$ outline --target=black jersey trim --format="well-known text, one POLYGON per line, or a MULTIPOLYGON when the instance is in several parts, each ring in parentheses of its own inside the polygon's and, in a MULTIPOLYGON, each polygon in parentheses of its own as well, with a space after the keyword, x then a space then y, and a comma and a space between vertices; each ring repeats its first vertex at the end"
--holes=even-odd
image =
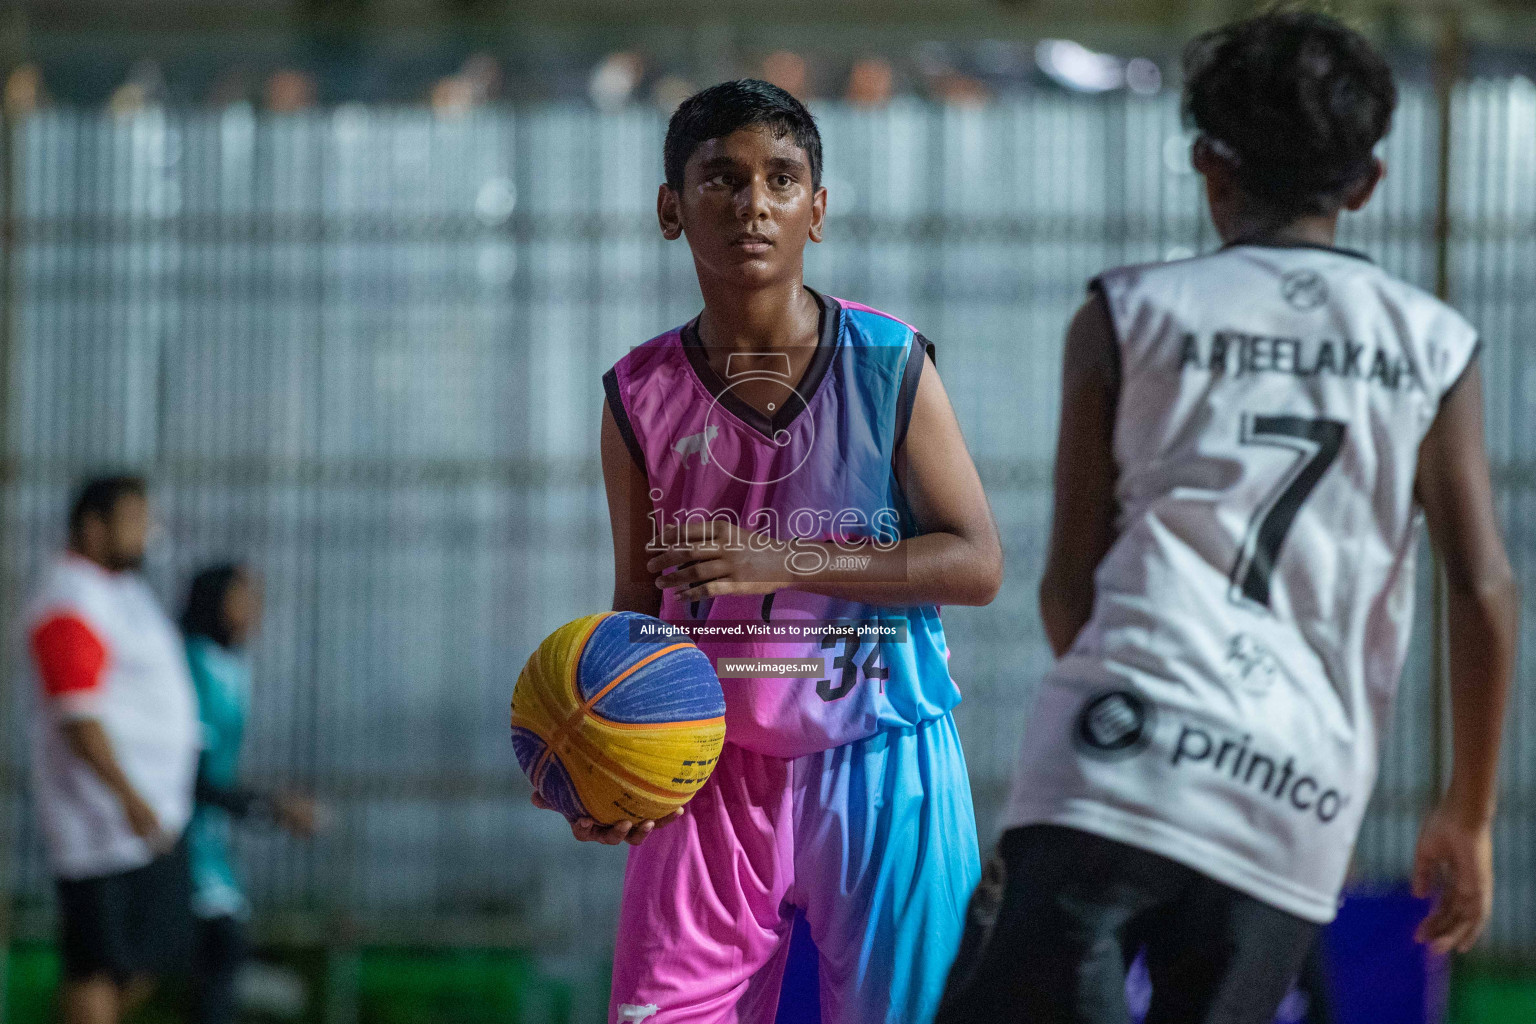
POLYGON ((1357 250, 1326 244, 1295 240, 1259 237, 1238 239, 1222 246, 1222 251, 1242 246, 1289 249, 1312 249, 1344 256, 1370 263, 1375 263, 1370 256, 1357 250))
POLYGON ((901 450, 908 432, 920 378, 928 358, 933 358, 936 366, 936 349, 933 343, 919 332, 914 332, 911 344, 911 350, 907 359, 897 397, 896 414, 896 430, 893 451, 901 450))
POLYGON ((637 466, 645 473, 646 468, 643 451, 634 432, 622 399, 617 377, 617 367, 609 369, 603 376, 603 384, 610 410, 622 438, 637 466))
POLYGON ((744 423, 771 440, 779 432, 788 428, 814 397, 827 373, 840 340, 840 307, 812 289, 806 288, 819 306, 818 344, 806 371, 785 402, 770 418, 738 397, 710 364, 698 331, 697 317, 682 328, 681 339, 685 354, 700 383, 724 407, 744 423))
POLYGON ((1101 277, 1097 277, 1088 282, 1089 301, 1097 301, 1100 305, 1111 332, 1111 342, 1108 352, 1110 380, 1117 402, 1122 380, 1122 340, 1107 290, 1101 277))

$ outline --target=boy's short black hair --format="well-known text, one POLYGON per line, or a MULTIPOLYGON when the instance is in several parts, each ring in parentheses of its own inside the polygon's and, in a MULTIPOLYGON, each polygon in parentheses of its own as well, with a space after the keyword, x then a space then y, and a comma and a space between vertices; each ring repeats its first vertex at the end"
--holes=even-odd
POLYGON ((142 498, 147 497, 147 482, 143 477, 129 474, 120 474, 90 478, 80 485, 70 509, 68 525, 69 533, 72 540, 78 539, 83 523, 87 516, 94 516, 104 521, 111 519, 121 499, 130 495, 142 498))
POLYGON ((1397 96, 1391 71, 1379 53, 1358 33, 1327 15, 1300 10, 1285 10, 1262 15, 1203 34, 1191 42, 1184 53, 1184 114, 1221 155, 1235 165, 1239 182, 1253 203, 1270 213, 1289 218, 1337 212, 1348 190, 1370 172, 1374 146, 1389 130, 1397 96))
POLYGON ((779 139, 787 135, 808 155, 813 188, 820 186, 822 166, 822 142, 814 118, 805 106, 787 91, 762 80, 742 79, 718 84, 692 95, 679 106, 670 119, 664 146, 664 165, 667 184, 675 190, 682 189, 686 163, 699 146, 706 142, 746 128, 767 128, 779 139))

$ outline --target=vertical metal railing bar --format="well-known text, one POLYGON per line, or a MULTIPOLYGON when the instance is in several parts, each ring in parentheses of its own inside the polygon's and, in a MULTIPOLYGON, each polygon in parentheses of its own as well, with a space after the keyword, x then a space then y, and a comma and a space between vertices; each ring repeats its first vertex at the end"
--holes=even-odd
MULTIPOLYGON (((20 450, 42 433, 37 422, 43 411, 43 403, 27 400, 12 378, 6 387, 4 402, 6 408, 5 491, 6 509, 19 517, 6 520, 6 559, 14 559, 18 569, 7 590, 15 597, 24 585, 28 562, 27 550, 36 547, 37 489, 26 492, 21 489, 20 450), (23 504, 34 514, 23 516, 15 511, 23 504), (15 535, 9 534, 14 523, 15 535)), ((6 275, 7 300, 6 320, 8 331, 16 331, 17 298, 13 276, 17 271, 16 252, 28 250, 28 242, 17 211, 30 176, 22 177, 16 162, 23 151, 17 139, 35 118, 20 120, 9 118, 4 135, 11 154, 5 165, 6 229, 7 253, 12 273, 6 275)), ((18 771, 9 779, 7 795, 16 801, 15 835, 11 843, 11 890, 5 895, 12 915, 12 940, 17 936, 17 905, 37 892, 35 858, 29 855, 33 830, 31 815, 26 813, 27 795, 24 782, 25 772, 18 771)), ((37 333, 46 335, 57 318, 58 304, 45 284, 33 290, 44 299, 43 310, 36 318, 37 333)), ((37 354, 35 344, 27 353, 35 376, 46 380, 52 368, 37 354)), ((14 371, 19 334, 13 333, 8 336, 6 373, 14 371)), ((14 699, 19 689, 13 679, 4 687, 6 699, 14 699)), ((16 739, 21 723, 13 719, 7 731, 12 742, 16 739)), ((6 660, 5 669, 14 669, 22 654, 18 651, 6 660)), ((57 139, 63 133, 45 131, 45 141, 57 139)), ((19 750, 9 760, 14 767, 23 755, 19 750)), ((25 193, 36 204, 39 197, 30 190, 25 193)), ((55 251, 53 261, 60 259, 55 251)))
MULTIPOLYGON (((333 226, 327 199, 328 170, 336 158, 336 117, 318 113, 301 117, 309 136, 306 155, 316 166, 305 169, 314 186, 309 214, 316 218, 318 237, 313 251, 312 288, 308 297, 315 325, 316 376, 313 449, 318 463, 327 464, 330 447, 342 447, 331 435, 329 387, 332 383, 333 341, 339 346, 347 336, 340 330, 332 330, 330 275, 348 238, 344 220, 333 226)), ((327 954, 325 1024, 357 1024, 359 956, 355 912, 360 894, 357 846, 359 828, 366 828, 367 809, 356 794, 348 794, 338 808, 332 858, 328 858, 324 930, 327 954)), ((307 665, 306 722, 298 730, 307 773, 312 775, 322 760, 318 746, 326 737, 319 723, 337 718, 325 712, 325 670, 346 647, 341 638, 323 630, 327 617, 334 627, 340 614, 336 606, 327 609, 327 588, 324 567, 336 536, 333 518, 326 512, 337 483, 324 476, 310 497, 311 523, 306 540, 312 596, 307 665)), ((334 297, 346 300, 346 288, 337 286, 334 297)))
MULTIPOLYGON (((11 362, 14 356, 15 312, 15 190, 16 126, 5 103, 0 103, 0 625, 14 622, 18 574, 14 563, 17 547, 12 536, 14 478, 10 424, 13 413, 11 362)), ((0 823, 0 1024, 4 1024, 7 1016, 15 866, 19 853, 15 839, 20 834, 19 819, 23 812, 13 747, 16 674, 11 670, 16 660, 7 643, 0 641, 0 805, 5 811, 0 823)))

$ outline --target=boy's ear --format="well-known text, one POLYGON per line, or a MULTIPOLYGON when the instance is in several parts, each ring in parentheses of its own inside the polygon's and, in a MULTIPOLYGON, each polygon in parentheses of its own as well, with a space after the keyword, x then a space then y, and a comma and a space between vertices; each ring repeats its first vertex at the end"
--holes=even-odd
POLYGON ((1203 137, 1198 137, 1191 148, 1191 166, 1203 178, 1208 204, 1213 212, 1229 203, 1238 192, 1237 173, 1235 165, 1215 150, 1203 137))
POLYGON ((826 212, 827 192, 825 186, 818 186, 813 194, 812 207, 812 215, 809 232, 809 238, 811 242, 818 243, 822 242, 824 217, 826 212))
POLYGON ((1235 181, 1237 169, 1231 161, 1216 150, 1202 135, 1197 137, 1191 148, 1191 167, 1209 182, 1214 181, 1219 188, 1230 188, 1235 181))
POLYGON ((1344 207, 1351 212, 1359 210, 1370 200, 1376 188, 1385 177, 1387 168, 1385 162, 1379 158, 1373 158, 1371 169, 1350 191, 1345 198, 1344 207))
POLYGON ((657 202, 657 215, 662 234, 668 240, 675 240, 681 237, 683 232, 680 197, 668 184, 664 183, 659 187, 657 202))

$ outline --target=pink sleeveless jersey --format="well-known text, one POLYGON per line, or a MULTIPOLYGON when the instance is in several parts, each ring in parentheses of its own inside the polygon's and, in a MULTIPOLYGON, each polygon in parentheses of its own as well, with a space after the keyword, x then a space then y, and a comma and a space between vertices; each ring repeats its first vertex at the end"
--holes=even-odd
MULTIPOLYGON (((715 517, 783 540, 840 538, 852 552, 862 543, 892 544, 916 530, 892 467, 907 426, 928 342, 908 324, 859 304, 815 295, 823 310, 817 351, 790 399, 766 416, 733 393, 741 381, 766 374, 761 358, 750 372, 722 377, 710 367, 693 324, 668 332, 630 351, 604 378, 610 409, 650 488, 652 529, 715 517)), ((783 588, 769 597, 731 595, 685 605, 666 593, 661 618, 684 624, 718 624, 735 632, 724 638, 695 635, 696 643, 715 661, 726 656, 820 659, 823 669, 817 678, 724 678, 728 741, 761 753, 790 758, 852 742, 888 728, 909 727, 944 714, 960 701, 947 668, 948 651, 936 606, 885 608, 783 588), (762 640, 743 631, 747 624, 878 622, 906 633, 897 639, 849 636, 762 640)), ((801 564, 813 567, 821 556, 807 546, 801 564)))

